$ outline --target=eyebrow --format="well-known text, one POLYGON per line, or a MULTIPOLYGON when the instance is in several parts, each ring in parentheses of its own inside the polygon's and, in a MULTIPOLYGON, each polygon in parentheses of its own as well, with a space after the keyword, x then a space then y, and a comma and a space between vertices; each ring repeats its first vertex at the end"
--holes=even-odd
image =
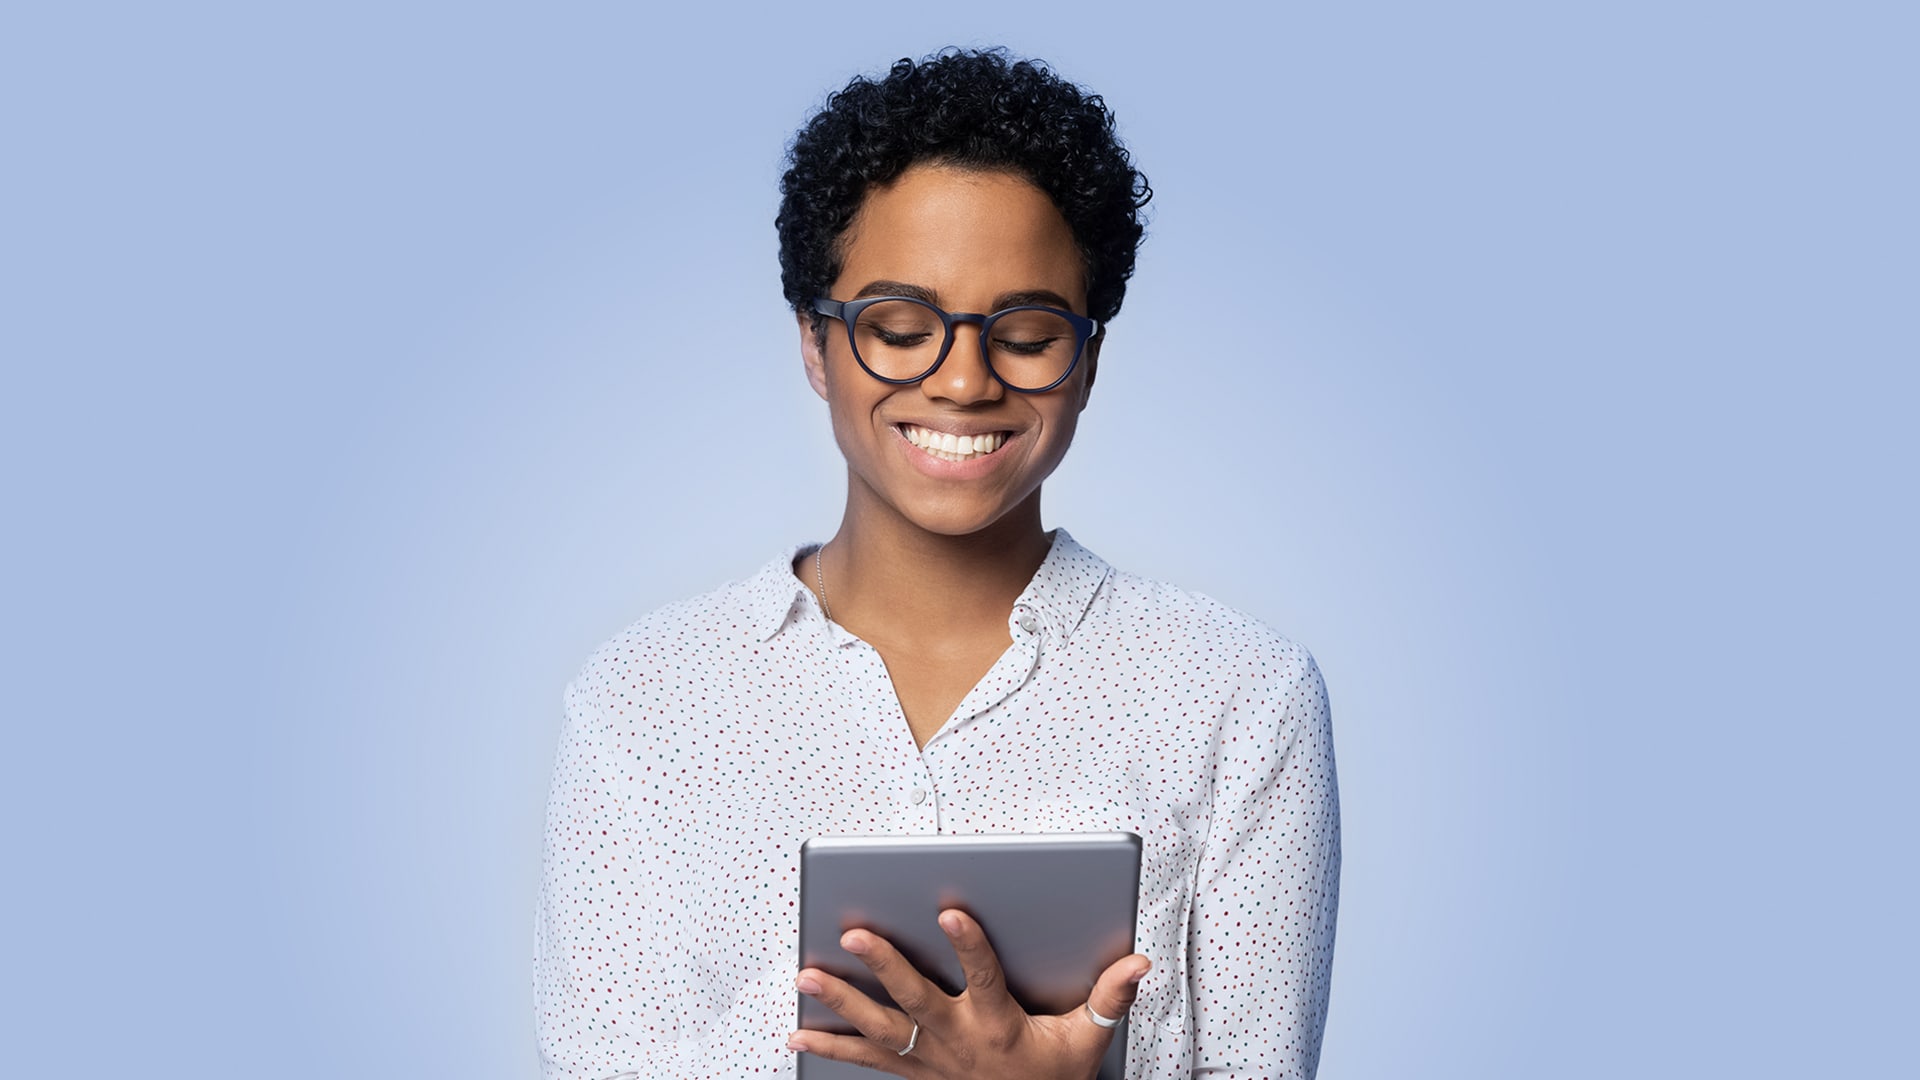
POLYGON ((1032 305, 1052 307, 1071 312, 1073 308, 1066 298, 1049 290, 1025 290, 1000 294, 994 301, 994 310, 1002 310, 1007 308, 1032 305))
POLYGON ((926 287, 885 279, 870 282, 861 288, 855 295, 855 299, 877 296, 899 296, 915 299, 938 306, 937 292, 926 287))
MULTIPOLYGON (((1073 307, 1066 298, 1050 290, 1030 289, 1001 293, 994 299, 991 311, 1023 306, 1049 306, 1072 312, 1073 307)), ((855 295, 854 299, 876 296, 901 296, 940 306, 937 292, 926 287, 903 282, 882 279, 867 283, 855 295)))

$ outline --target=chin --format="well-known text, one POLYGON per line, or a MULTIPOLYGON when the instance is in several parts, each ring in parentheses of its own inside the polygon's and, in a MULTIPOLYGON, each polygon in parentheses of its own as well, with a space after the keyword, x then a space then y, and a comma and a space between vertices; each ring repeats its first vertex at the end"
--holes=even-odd
POLYGON ((908 520, 926 532, 946 537, 960 537, 972 535, 986 531, 1004 518, 1005 514, 990 515, 949 513, 945 514, 922 514, 906 514, 908 520))
POLYGON ((895 504, 895 510, 909 522, 923 531, 940 536, 955 537, 969 536, 989 530, 1015 513, 1020 505, 983 504, 972 500, 956 500, 950 504, 938 501, 901 504, 895 504))

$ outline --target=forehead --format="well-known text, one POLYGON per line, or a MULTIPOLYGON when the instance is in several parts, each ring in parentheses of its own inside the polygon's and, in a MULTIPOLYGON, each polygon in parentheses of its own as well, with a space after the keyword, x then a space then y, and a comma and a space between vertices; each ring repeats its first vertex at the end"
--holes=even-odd
POLYGON ((945 307, 975 311, 994 296, 1021 291, 1052 291, 1070 299, 1080 311, 1085 305, 1085 265, 1067 222, 1046 194, 1023 178, 1004 172, 970 170, 942 165, 916 165, 892 183, 870 191, 842 240, 843 268, 833 294, 844 299, 874 280, 909 283, 931 290, 945 307))

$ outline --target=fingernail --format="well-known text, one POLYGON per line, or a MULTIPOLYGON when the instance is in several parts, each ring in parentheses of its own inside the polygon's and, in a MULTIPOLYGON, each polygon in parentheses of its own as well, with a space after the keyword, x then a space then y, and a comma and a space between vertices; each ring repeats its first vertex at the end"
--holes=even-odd
POLYGON ((786 1043, 786 1048, 792 1051, 800 1051, 804 1050, 804 1046, 797 1034, 790 1036, 786 1043))
POLYGON ((1129 982, 1137 984, 1142 981, 1151 969, 1151 965, 1141 968, 1129 977, 1129 982))
POLYGON ((870 950, 864 937, 850 934, 844 937, 841 942, 843 948, 850 953, 863 954, 870 950))
POLYGON ((796 986, 801 992, 811 995, 819 993, 822 985, 812 976, 803 974, 796 979, 796 986))
POLYGON ((960 933, 961 927, 959 917, 951 912, 944 912, 939 917, 939 923, 943 930, 950 936, 956 936, 960 933))

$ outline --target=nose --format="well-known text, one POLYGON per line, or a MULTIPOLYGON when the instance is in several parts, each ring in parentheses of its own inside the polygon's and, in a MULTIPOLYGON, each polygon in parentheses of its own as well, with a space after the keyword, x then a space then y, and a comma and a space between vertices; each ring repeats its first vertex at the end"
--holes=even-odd
POLYGON ((922 392, 930 398, 962 405, 996 401, 1004 397, 1005 389, 992 373, 986 358, 986 341, 977 326, 956 327, 953 344, 937 368, 920 383, 922 392))

